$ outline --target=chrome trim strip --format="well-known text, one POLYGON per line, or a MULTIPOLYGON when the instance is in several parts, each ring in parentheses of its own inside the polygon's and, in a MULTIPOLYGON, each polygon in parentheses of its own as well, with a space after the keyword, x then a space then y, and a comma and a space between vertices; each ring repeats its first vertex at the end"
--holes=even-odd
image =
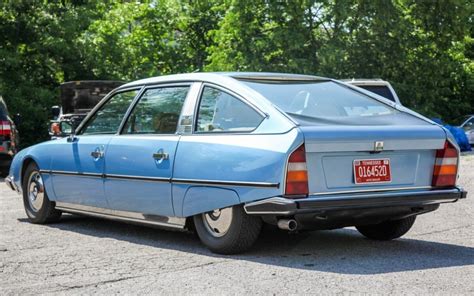
POLYGON ((279 188, 280 184, 279 183, 257 182, 235 181, 230 181, 212 180, 190 179, 186 179, 174 178, 171 180, 173 183, 184 184, 195 184, 212 185, 235 186, 241 186, 260 187, 279 188))
POLYGON ((210 185, 233 186, 257 187, 272 188, 279 188, 280 184, 279 183, 259 182, 233 181, 212 180, 192 179, 167 178, 163 177, 158 177, 138 176, 130 175, 108 174, 86 173, 67 171, 44 170, 40 170, 40 173, 54 174, 59 175, 72 175, 82 177, 91 177, 117 179, 130 180, 143 181, 166 182, 182 184, 195 184, 210 185))
POLYGON ((436 187, 428 186, 420 186, 416 187, 400 187, 382 188, 364 189, 358 190, 338 191, 328 192, 310 193, 309 196, 311 196, 328 195, 358 193, 375 192, 379 192, 407 190, 418 190, 429 189, 433 189, 436 187))
POLYGON ((73 172, 75 171, 65 171, 47 170, 40 170, 40 173, 50 174, 59 175, 72 175, 82 177, 92 177, 103 178, 103 174, 95 173, 73 172))
POLYGON ((179 229, 183 230, 185 226, 186 218, 162 216, 158 215, 149 215, 141 213, 107 209, 83 205, 60 202, 56 202, 56 209, 66 212, 76 214, 83 214, 96 217, 129 222, 133 222, 157 226, 167 228, 179 229))
POLYGON ((168 182, 170 182, 171 178, 159 177, 137 176, 128 175, 108 174, 106 175, 104 175, 105 178, 116 179, 130 180, 145 181, 168 182))

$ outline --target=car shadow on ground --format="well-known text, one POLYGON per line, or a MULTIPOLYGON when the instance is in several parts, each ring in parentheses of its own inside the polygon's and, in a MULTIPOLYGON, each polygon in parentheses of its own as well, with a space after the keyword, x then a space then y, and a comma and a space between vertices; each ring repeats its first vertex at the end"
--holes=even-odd
MULTIPOLYGON (((385 242, 372 241, 364 238, 355 230, 350 228, 327 231, 319 231, 294 234, 289 234, 273 228, 265 228, 255 246, 248 253, 230 256, 224 256, 211 253, 200 242, 196 235, 190 232, 174 232, 89 217, 65 215, 59 223, 51 224, 47 226, 59 229, 96 237, 110 238, 153 247, 171 249, 210 257, 235 259, 291 268, 346 274, 378 274, 448 267, 474 265, 474 248, 465 246, 413 239, 401 239, 385 242)), ((23 223, 27 219, 18 219, 23 223)))

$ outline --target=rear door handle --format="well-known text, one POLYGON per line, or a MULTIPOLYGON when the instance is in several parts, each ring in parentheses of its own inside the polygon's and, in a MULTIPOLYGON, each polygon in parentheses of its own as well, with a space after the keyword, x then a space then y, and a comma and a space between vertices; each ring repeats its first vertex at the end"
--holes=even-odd
POLYGON ((163 151, 163 149, 160 149, 159 151, 153 154, 153 158, 156 160, 168 160, 169 158, 169 154, 163 151))

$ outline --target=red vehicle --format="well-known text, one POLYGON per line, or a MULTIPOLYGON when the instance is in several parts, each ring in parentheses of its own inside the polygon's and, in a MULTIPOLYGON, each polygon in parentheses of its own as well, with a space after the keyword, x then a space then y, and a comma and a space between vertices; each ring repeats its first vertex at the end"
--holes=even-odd
MULTIPOLYGON (((14 120, 9 116, 7 107, 5 102, 0 95, 0 176, 4 176, 7 174, 12 160, 17 151, 19 137, 18 136, 18 132, 14 120)), ((16 115, 15 121, 19 121, 19 115, 16 115)))

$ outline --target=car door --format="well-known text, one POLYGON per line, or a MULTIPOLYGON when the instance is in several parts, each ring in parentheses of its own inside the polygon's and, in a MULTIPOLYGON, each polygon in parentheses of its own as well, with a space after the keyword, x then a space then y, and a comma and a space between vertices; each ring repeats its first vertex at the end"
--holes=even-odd
POLYGON ((138 100, 124 125, 120 134, 112 138, 108 146, 105 158, 106 165, 105 170, 106 179, 105 186, 105 193, 110 207, 115 210, 136 212, 150 215, 173 216, 173 211, 171 193, 171 181, 175 153, 180 136, 176 133, 180 113, 190 88, 190 84, 174 84, 171 85, 147 88, 138 100))
POLYGON ((57 201, 104 208, 108 208, 104 193, 103 179, 106 149, 107 145, 112 137, 117 133, 120 125, 138 90, 134 89, 116 93, 102 103, 94 112, 95 112, 81 129, 76 136, 65 139, 57 140, 57 144, 51 146, 54 151, 52 151, 51 172, 53 176, 53 186, 55 195, 57 201))

